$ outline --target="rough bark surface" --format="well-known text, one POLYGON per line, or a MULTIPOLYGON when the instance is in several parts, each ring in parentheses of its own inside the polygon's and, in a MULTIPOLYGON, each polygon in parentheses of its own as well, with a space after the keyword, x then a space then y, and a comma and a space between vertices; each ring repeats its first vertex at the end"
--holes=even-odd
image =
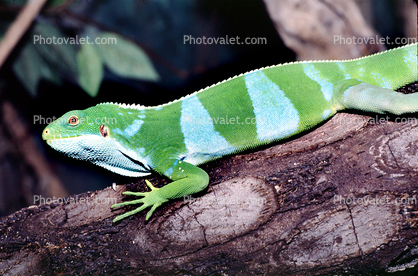
MULTIPOLYGON (((211 183, 207 191, 184 199, 168 203, 157 209, 150 221, 145 222, 145 213, 129 218, 116 225, 112 225, 112 219, 127 209, 111 211, 110 204, 124 200, 121 191, 145 189, 144 181, 134 185, 118 185, 115 192, 112 188, 66 198, 66 202, 59 202, 26 208, 0 220, 0 272, 9 275, 83 275, 87 274, 142 275, 206 274, 213 275, 325 275, 352 275, 358 273, 362 275, 403 270, 411 271, 418 261, 418 182, 418 121, 415 116, 406 123, 387 122, 371 125, 377 119, 359 115, 339 114, 326 124, 297 139, 256 152, 226 158, 203 166, 210 174, 211 183)), ((162 185, 167 181, 154 178, 153 182, 162 185)))
POLYGON ((370 43, 370 40, 376 39, 377 33, 368 25, 361 12, 355 0, 347 0, 343 1, 337 0, 264 0, 265 6, 274 24, 277 31, 287 47, 295 51, 298 60, 316 60, 349 59, 367 55, 384 50, 383 45, 378 43, 370 43), (354 37, 368 42, 355 43, 347 42, 354 37))

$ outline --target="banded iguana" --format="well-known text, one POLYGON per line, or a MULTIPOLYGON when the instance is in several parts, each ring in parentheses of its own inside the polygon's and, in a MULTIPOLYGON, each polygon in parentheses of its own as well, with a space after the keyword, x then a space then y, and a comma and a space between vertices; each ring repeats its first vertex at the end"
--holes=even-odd
POLYGON ((143 177, 155 171, 174 181, 160 188, 156 188, 146 179, 150 192, 138 193, 126 191, 122 194, 143 197, 136 200, 115 204, 111 208, 142 203, 141 207, 114 218, 115 222, 151 207, 146 216, 147 221, 156 209, 165 202, 201 191, 206 188, 209 182, 208 174, 197 166, 203 163, 277 141, 305 131, 331 117, 339 110, 354 109, 384 114, 388 112, 394 114, 413 113, 418 111, 418 93, 406 95, 392 91, 404 85, 417 81, 417 44, 413 44, 365 57, 346 61, 314 61, 298 62, 268 67, 236 76, 169 103, 152 107, 111 103, 104 103, 82 110, 70 111, 46 127, 41 136, 51 147, 76 159, 86 160, 119 174, 134 177, 143 177))

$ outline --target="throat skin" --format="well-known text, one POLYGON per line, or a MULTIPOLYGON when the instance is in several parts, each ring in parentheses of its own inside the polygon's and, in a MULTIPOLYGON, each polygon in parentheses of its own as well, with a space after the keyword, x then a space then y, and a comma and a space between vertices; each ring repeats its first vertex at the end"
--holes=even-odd
MULTIPOLYGON (((119 174, 135 177, 147 176, 153 170, 174 181, 159 189, 147 184, 152 191, 138 195, 142 197, 138 203, 143 203, 135 212, 151 207, 147 215, 147 220, 157 207, 168 200, 195 193, 207 187, 209 180, 207 174, 197 166, 212 160, 285 139, 309 129, 328 119, 341 110, 351 109, 384 114, 388 113, 397 114, 418 112, 418 94, 405 95, 392 91, 399 87, 417 81, 417 44, 412 44, 400 48, 357 59, 344 61, 310 61, 282 64, 251 71, 231 78, 169 103, 152 107, 111 103, 104 103, 82 110, 69 111, 43 131, 43 138, 51 147, 74 158, 91 162, 119 174)), ((130 213, 114 220, 118 221, 134 213, 130 213)))

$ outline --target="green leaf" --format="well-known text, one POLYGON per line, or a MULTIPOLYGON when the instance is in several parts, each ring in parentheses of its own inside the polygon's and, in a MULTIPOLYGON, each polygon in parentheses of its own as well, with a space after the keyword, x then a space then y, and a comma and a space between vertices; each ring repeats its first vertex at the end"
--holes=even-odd
POLYGON ((133 78, 150 81, 157 81, 159 77, 150 60, 144 51, 140 47, 118 35, 113 33, 102 32, 97 36, 97 40, 109 43, 94 44, 99 50, 102 59, 107 67, 114 73, 120 76, 128 78, 133 78))
POLYGON ((13 65, 13 69, 16 75, 22 83, 32 96, 36 96, 37 92, 37 88, 39 81, 43 78, 52 82, 56 84, 60 84, 61 80, 57 73, 50 68, 50 65, 45 62, 35 49, 32 43, 28 42, 23 48, 13 65))
POLYGON ((35 47, 36 51, 40 54, 45 61, 51 65, 54 70, 57 70, 74 78, 77 76, 77 69, 75 43, 77 42, 72 38, 64 35, 55 27, 53 25, 42 22, 38 22, 35 26, 32 34, 31 41, 35 47))
POLYGON ((45 65, 42 59, 35 50, 32 44, 27 43, 21 51, 19 56, 16 60, 13 65, 13 69, 16 75, 22 83, 32 96, 36 96, 37 92, 37 87, 40 80, 42 76, 39 67, 45 65))
POLYGON ((78 76, 78 82, 83 89, 92 97, 95 97, 98 93, 103 77, 103 65, 101 60, 98 54, 92 44, 86 44, 81 44, 81 49, 77 54, 78 76))

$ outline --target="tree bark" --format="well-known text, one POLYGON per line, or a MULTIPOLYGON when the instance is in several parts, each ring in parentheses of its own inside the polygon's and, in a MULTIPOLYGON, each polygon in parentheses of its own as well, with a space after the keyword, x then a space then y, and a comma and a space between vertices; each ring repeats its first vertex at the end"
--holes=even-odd
MULTIPOLYGON (((0 220, 0 272, 10 275, 27 275, 32 274, 53 275, 60 274, 69 275, 102 274, 129 275, 181 274, 246 275, 262 274, 267 275, 350 275, 358 273, 367 275, 384 271, 389 272, 412 269, 418 263, 418 202, 418 161, 417 157, 418 123, 416 117, 411 117, 407 123, 392 122, 409 117, 392 117, 392 121, 384 122, 365 116, 342 113, 314 131, 298 138, 260 151, 226 158, 203 166, 212 179, 209 188, 203 193, 167 203, 158 209, 149 221, 145 222, 145 211, 114 226, 112 219, 128 209, 111 211, 110 204, 124 200, 121 191, 146 189, 143 180, 137 185, 118 185, 115 191, 111 188, 61 199, 51 203, 26 208, 0 220)), ((167 181, 156 178, 152 182, 160 184, 167 181)))
POLYGON ((378 36, 377 32, 370 27, 363 16, 356 0, 347 0, 343 1, 337 0, 264 0, 265 5, 271 19, 278 33, 286 45, 296 53, 298 60, 333 60, 350 59, 368 55, 385 50, 385 46, 378 42, 373 42, 378 36))

